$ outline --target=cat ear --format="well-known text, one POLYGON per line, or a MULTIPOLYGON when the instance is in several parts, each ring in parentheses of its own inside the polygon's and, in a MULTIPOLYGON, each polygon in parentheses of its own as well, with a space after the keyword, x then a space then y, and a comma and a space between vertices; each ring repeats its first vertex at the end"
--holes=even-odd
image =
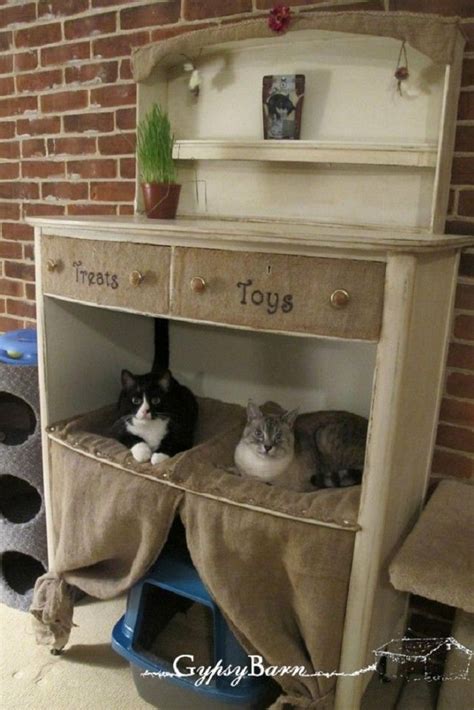
POLYGON ((284 413, 282 416, 282 420, 286 422, 290 427, 291 428, 293 428, 296 419, 298 415, 298 409, 294 409, 284 413))
POLYGON ((159 384, 164 391, 168 391, 170 387, 171 383, 171 374, 169 370, 167 370, 160 376, 159 380, 159 384))
POLYGON ((249 400, 247 406, 247 417, 249 421, 253 419, 259 418, 262 417, 262 413, 259 407, 251 400, 249 400))
POLYGON ((129 389, 135 385, 136 381, 133 375, 128 370, 124 369, 121 374, 121 379, 122 385, 125 389, 129 389))

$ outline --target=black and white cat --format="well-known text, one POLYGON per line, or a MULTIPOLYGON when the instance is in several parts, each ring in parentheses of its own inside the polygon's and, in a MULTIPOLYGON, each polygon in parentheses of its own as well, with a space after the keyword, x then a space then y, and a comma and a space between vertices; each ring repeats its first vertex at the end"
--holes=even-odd
POLYGON ((194 433, 198 412, 197 402, 191 391, 176 380, 171 374, 169 370, 141 375, 135 375, 124 369, 121 375, 122 388, 118 403, 119 418, 115 423, 112 430, 113 436, 130 449, 135 460, 142 463, 149 461, 153 464, 158 464, 172 456, 193 446, 194 433))

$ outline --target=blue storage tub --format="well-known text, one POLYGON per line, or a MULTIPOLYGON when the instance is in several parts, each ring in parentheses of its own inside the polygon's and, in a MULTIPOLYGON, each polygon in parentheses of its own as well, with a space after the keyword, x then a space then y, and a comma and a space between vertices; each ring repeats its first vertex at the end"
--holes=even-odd
POLYGON ((10 364, 18 366, 37 366, 37 334, 35 329, 20 329, 22 330, 11 331, 0 336, 0 362, 6 364, 10 364))
MULTIPOLYGON (((167 625, 176 613, 181 613, 184 608, 199 604, 208 616, 211 646, 194 661, 183 661, 179 669, 184 672, 187 664, 195 666, 213 666, 221 659, 223 667, 245 667, 249 665, 248 657, 231 632, 220 611, 211 598, 187 554, 166 551, 157 561, 146 576, 130 590, 125 614, 114 627, 112 635, 112 648, 131 664, 135 684, 141 697, 161 710, 217 710, 221 708, 247 710, 268 707, 268 699, 275 697, 276 684, 268 678, 244 677, 235 686, 231 685, 232 677, 217 677, 208 684, 195 685, 196 677, 167 677, 163 674, 173 672, 172 659, 160 656, 160 649, 151 648, 161 634, 165 634, 167 625)), ((182 638, 182 653, 191 654, 192 649, 187 639, 182 638)))

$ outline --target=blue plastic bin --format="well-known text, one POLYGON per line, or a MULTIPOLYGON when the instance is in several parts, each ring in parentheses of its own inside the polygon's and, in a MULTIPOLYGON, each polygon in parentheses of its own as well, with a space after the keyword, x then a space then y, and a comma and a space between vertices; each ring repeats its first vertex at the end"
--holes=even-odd
POLYGON ((0 363, 9 364, 19 366, 37 366, 37 334, 35 329, 21 329, 23 330, 11 331, 0 336, 0 363))
MULTIPOLYGON (((245 677, 235 686, 231 685, 231 677, 217 677, 207 685, 195 686, 195 677, 161 677, 144 674, 160 674, 173 671, 171 660, 156 655, 149 647, 150 635, 166 627, 168 614, 183 604, 195 603, 206 608, 211 622, 213 647, 208 665, 213 666, 220 658, 224 667, 249 666, 247 655, 235 638, 198 575, 188 555, 174 552, 165 552, 157 561, 146 576, 130 590, 125 614, 114 627, 112 635, 112 648, 131 664, 135 684, 142 699, 163 710, 216 710, 235 707, 244 710, 268 707, 267 697, 275 695, 275 684, 267 678, 245 677)), ((203 665, 198 661, 192 665, 203 665)))

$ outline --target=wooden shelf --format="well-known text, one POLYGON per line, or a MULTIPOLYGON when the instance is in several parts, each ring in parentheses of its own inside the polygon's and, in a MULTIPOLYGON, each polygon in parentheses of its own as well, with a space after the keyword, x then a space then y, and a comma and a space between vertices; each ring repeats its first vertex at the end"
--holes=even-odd
POLYGON ((228 160, 327 163, 381 165, 426 168, 436 168, 437 146, 433 144, 416 144, 356 143, 301 140, 296 141, 280 140, 226 140, 203 139, 199 140, 177 140, 174 150, 174 159, 185 160, 228 160))

